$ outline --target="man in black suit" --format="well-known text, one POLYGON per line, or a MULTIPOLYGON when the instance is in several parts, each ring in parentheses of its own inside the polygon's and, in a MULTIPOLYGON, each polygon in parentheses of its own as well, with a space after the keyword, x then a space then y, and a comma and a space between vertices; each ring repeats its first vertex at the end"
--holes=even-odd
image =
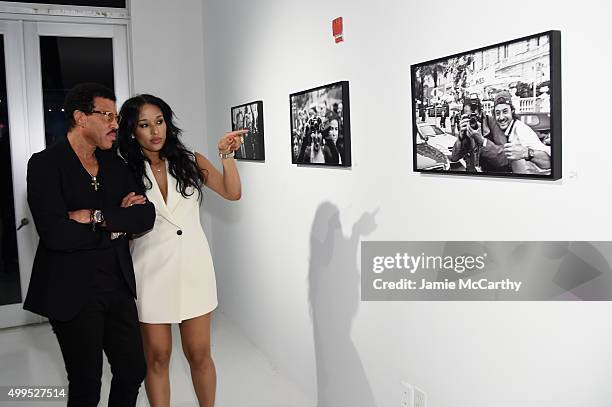
POLYGON ((49 318, 63 355, 69 382, 69 406, 98 406, 102 371, 102 350, 107 356, 113 375, 108 406, 135 406, 140 384, 147 373, 135 304, 135 280, 129 248, 129 235, 146 232, 153 227, 155 216, 154 205, 147 201, 124 162, 113 149, 119 118, 116 112, 115 97, 112 91, 98 84, 82 84, 75 87, 67 95, 65 104, 68 132, 66 139, 32 156, 28 164, 27 185, 28 201, 40 239, 24 308, 49 318))

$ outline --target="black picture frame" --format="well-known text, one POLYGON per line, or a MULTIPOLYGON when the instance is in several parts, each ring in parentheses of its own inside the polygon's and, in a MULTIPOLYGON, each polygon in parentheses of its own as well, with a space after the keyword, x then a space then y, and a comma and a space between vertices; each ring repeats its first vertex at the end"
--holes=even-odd
POLYGON ((352 167, 351 152, 350 110, 349 81, 340 81, 290 94, 289 99, 291 154, 293 164, 315 166, 342 167, 352 167), (336 138, 333 142, 334 133, 336 138), (314 107, 314 116, 312 111, 314 107))
POLYGON ((231 107, 230 111, 231 117, 232 131, 249 128, 249 133, 245 134, 243 138, 244 142, 240 149, 235 151, 235 159, 246 161, 265 161, 264 117, 263 106, 263 101, 260 100, 231 107), (237 117, 242 114, 242 124, 239 123, 237 117), (250 116, 250 123, 246 120, 250 116))
MULTIPOLYGON (((483 176, 556 180, 562 178, 561 57, 561 32, 552 30, 416 64, 411 65, 413 172, 456 175, 483 176), (483 112, 495 104, 495 100, 502 101, 500 91, 493 95, 492 90, 503 91, 505 86, 509 88, 516 115, 512 115, 524 124, 515 123, 517 128, 506 126, 511 138, 521 129, 530 141, 532 136, 523 128, 530 127, 542 143, 550 148, 550 169, 540 168, 536 163, 538 153, 539 143, 532 144, 529 152, 526 160, 511 159, 506 167, 502 166, 505 155, 493 154, 502 147, 503 137, 499 137, 502 126, 509 121, 497 120, 492 116, 483 112), (463 91, 463 96, 470 94, 469 101, 476 102, 473 91, 481 87, 482 91, 479 104, 469 103, 472 107, 480 106, 483 120, 487 120, 491 138, 476 149, 469 150, 469 142, 463 145, 463 133, 459 133, 459 127, 449 123, 453 133, 454 141, 442 126, 443 115, 450 116, 457 108, 457 98, 463 91), (453 166, 459 162, 456 157, 463 157, 464 169, 453 166), (528 74, 533 74, 533 82, 528 81, 528 74), (461 155, 466 151, 471 151, 473 155, 461 155), (481 71, 473 72, 478 65, 481 71), (472 71, 468 82, 469 67, 472 71), (444 86, 438 83, 446 79, 444 86), (452 89, 447 93, 449 82, 452 89), (529 65, 535 68, 528 72, 529 65), (526 99, 522 95, 532 95, 526 99), (476 172, 479 166, 482 172, 476 172), (441 122, 436 126, 439 117, 441 122)), ((458 118, 468 110, 461 105, 458 118)))

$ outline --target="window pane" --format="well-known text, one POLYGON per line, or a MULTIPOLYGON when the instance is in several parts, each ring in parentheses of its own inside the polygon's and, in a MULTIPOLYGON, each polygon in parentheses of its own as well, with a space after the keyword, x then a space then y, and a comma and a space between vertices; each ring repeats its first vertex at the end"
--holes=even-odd
POLYGON ((21 302, 21 291, 19 269, 14 203, 10 138, 8 115, 6 81, 4 44, 4 36, 0 35, 0 195, 3 199, 0 199, 0 305, 12 304, 21 302))
MULTIPOLYGON (((44 1, 30 2, 28 3, 40 4, 63 5, 84 6, 103 7, 122 8, 126 8, 126 0, 42 0, 44 1)), ((17 3, 22 1, 14 0, 8 0, 5 2, 15 2, 17 3)))
POLYGON ((62 37, 40 36, 42 82, 46 143, 47 147, 66 136, 65 115, 63 108, 65 97, 68 91, 77 84, 87 82, 97 82, 114 90, 112 39, 107 38, 62 37))

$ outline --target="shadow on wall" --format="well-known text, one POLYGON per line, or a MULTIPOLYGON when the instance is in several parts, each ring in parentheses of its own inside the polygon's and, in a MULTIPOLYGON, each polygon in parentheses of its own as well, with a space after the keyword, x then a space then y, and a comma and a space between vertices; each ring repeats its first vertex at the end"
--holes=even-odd
POLYGON ((310 240, 309 298, 313 323, 317 378, 318 399, 317 407, 336 407, 340 406, 363 407, 375 407, 374 398, 358 353, 351 339, 351 326, 359 304, 359 294, 360 278, 357 262, 357 251, 361 236, 366 236, 375 230, 375 212, 363 214, 353 226, 351 236, 346 239, 342 232, 338 208, 330 202, 324 202, 318 207, 312 226, 310 240))

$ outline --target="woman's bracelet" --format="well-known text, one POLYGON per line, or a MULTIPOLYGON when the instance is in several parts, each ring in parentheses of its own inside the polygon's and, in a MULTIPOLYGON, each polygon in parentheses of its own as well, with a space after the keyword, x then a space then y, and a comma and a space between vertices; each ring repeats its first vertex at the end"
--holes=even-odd
POLYGON ((222 159, 226 159, 231 158, 235 156, 235 152, 234 151, 226 152, 226 153, 219 151, 219 157, 222 159))

